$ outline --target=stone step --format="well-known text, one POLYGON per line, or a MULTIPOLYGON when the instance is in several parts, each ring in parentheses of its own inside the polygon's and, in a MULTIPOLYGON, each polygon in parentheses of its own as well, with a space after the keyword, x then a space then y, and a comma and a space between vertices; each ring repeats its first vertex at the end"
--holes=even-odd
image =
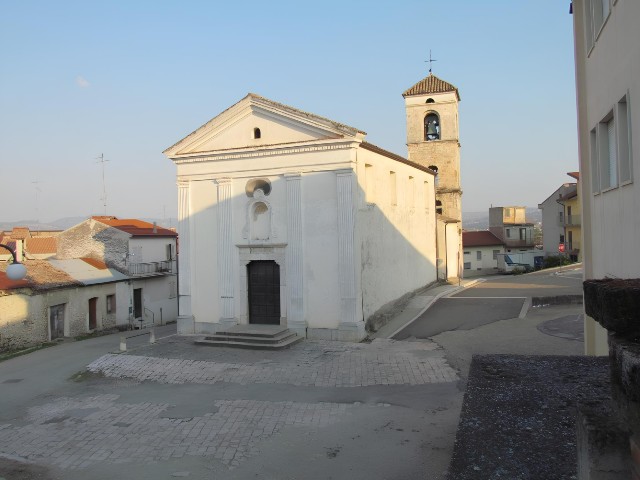
POLYGON ((234 334, 230 335, 225 332, 221 332, 211 335, 207 335, 204 339, 208 341, 233 342, 241 342, 261 344, 272 344, 284 341, 290 337, 296 336, 296 334, 287 330, 273 336, 264 336, 243 334, 234 334))
POLYGON ((277 336, 289 331, 286 326, 276 325, 255 325, 236 325, 225 330, 216 332, 216 335, 237 336, 265 337, 266 338, 277 336))
POLYGON ((198 345, 217 346, 237 348, 274 350, 280 350, 291 346, 301 341, 303 338, 294 333, 286 336, 286 338, 277 342, 262 342, 256 343, 254 338, 250 341, 241 341, 237 339, 213 340, 209 339, 213 336, 202 337, 194 342, 198 345))

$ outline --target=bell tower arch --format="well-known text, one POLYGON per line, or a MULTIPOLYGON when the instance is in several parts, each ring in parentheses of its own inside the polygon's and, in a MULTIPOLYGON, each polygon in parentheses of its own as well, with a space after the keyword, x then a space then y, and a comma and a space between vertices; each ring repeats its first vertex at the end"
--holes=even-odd
MULTIPOLYGON (((458 90, 455 86, 429 73, 429 75, 402 93, 405 101, 408 156, 409 160, 437 171, 436 197, 438 221, 445 224, 458 223, 458 239, 460 255, 462 250, 461 231, 462 209, 462 193, 460 179, 460 154, 458 108, 460 97, 458 90)), ((456 267, 456 272, 450 270, 446 273, 445 278, 458 278, 460 269, 456 267)), ((462 258, 448 260, 449 266, 460 263, 462 258)), ((441 253, 439 244, 439 259, 446 255, 441 253)))

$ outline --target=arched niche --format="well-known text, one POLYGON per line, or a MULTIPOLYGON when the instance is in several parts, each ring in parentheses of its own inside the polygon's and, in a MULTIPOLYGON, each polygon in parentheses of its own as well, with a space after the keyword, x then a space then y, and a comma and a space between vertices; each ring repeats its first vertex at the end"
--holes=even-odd
POLYGON ((427 141, 440 140, 441 136, 440 123, 439 115, 435 112, 431 111, 426 114, 424 118, 424 140, 427 141))

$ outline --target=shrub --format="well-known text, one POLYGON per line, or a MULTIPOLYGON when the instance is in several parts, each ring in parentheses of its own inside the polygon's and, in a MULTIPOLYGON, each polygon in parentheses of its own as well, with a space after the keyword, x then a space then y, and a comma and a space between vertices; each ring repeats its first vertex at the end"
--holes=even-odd
POLYGON ((551 255, 544 258, 544 268, 551 268, 558 267, 566 265, 573 263, 569 257, 564 255, 551 255))

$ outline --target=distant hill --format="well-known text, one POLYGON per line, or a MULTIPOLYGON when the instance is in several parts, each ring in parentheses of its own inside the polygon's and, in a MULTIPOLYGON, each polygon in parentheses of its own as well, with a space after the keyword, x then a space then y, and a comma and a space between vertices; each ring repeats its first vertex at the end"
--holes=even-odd
MULTIPOLYGON (((483 212, 462 212, 462 219, 463 229, 468 230, 488 230, 489 226, 489 209, 483 212)), ((533 207, 526 207, 525 211, 527 221, 531 223, 540 224, 542 220, 542 213, 540 209, 533 207)))
MULTIPOLYGON (((0 231, 11 231, 13 227, 26 226, 32 231, 49 230, 65 230, 86 220, 88 217, 83 216, 79 217, 64 217, 51 222, 44 223, 33 220, 23 220, 12 222, 0 222, 0 231)), ((155 222, 160 226, 168 228, 177 227, 177 219, 173 218, 162 219, 152 218, 140 218, 140 219, 151 223, 155 222)))

